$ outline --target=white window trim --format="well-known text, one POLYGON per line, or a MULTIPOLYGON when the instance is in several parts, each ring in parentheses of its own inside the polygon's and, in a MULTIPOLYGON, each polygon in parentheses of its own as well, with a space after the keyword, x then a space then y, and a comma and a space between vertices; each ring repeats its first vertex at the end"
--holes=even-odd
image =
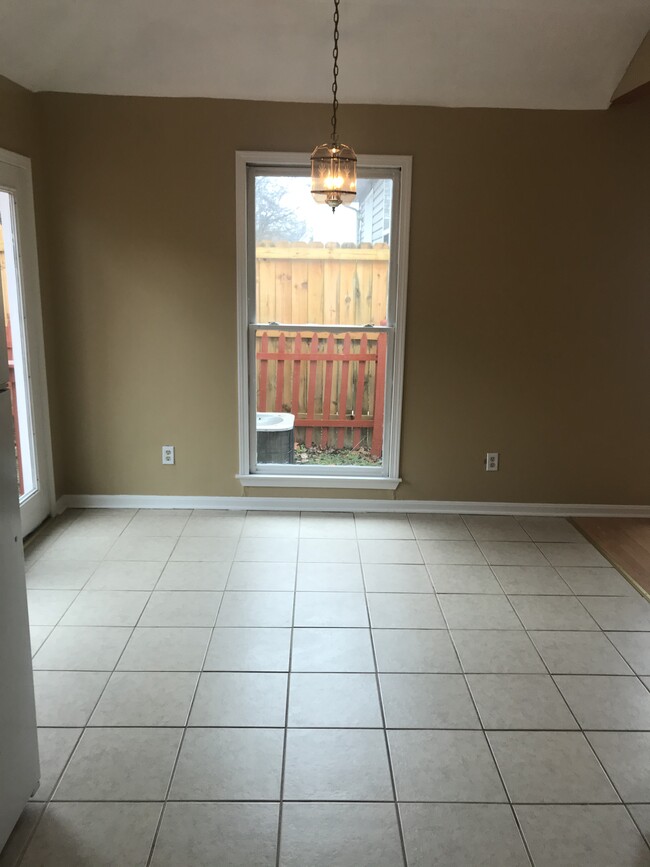
POLYGON ((386 447, 381 468, 365 468, 371 472, 360 473, 356 467, 318 467, 318 472, 295 474, 282 471, 260 473, 250 466, 251 440, 254 433, 253 414, 249 385, 253 361, 250 357, 249 338, 248 269, 247 170, 249 166, 290 167, 309 165, 309 153, 237 151, 236 156, 236 220, 237 276, 239 471, 236 476, 244 486, 380 489, 395 490, 400 483, 399 464, 403 392, 406 305, 410 219, 412 157, 389 155, 358 155, 359 167, 400 170, 397 249, 390 252, 396 260, 395 281, 396 295, 394 343, 392 355, 392 370, 386 373, 393 383, 388 396, 390 404, 390 426, 385 433, 386 447))

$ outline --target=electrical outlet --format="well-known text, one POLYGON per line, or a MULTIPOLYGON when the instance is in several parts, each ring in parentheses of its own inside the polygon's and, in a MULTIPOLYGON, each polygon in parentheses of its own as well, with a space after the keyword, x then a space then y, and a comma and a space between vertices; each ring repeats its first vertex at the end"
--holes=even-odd
POLYGON ((175 447, 170 445, 164 445, 162 448, 162 465, 175 465, 175 447))
POLYGON ((498 471, 499 467, 499 453, 487 453, 486 456, 485 465, 486 471, 498 471))

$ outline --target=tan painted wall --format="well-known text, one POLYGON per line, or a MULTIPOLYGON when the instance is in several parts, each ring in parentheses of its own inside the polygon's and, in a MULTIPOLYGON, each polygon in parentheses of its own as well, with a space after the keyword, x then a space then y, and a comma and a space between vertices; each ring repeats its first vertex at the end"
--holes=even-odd
POLYGON ((650 31, 639 47, 614 93, 611 100, 615 100, 636 89, 650 83, 650 31))
POLYGON ((32 93, 4 77, 0 75, 0 147, 28 156, 33 157, 36 147, 36 137, 34 102, 34 98, 32 93))
MULTIPOLYGON (((647 104, 615 107, 608 112, 542 112, 363 106, 342 108, 340 127, 359 152, 413 154, 414 166, 402 469, 398 498, 547 502, 641 503, 650 501, 650 112, 647 104), (487 475, 481 462, 487 449, 501 451, 502 470, 487 475)), ((236 307, 234 154, 237 149, 307 151, 327 133, 327 106, 41 94, 36 97, 45 159, 39 204, 48 369, 58 493, 237 495, 236 364, 236 307), (177 467, 160 466, 160 445, 177 445, 177 467)))

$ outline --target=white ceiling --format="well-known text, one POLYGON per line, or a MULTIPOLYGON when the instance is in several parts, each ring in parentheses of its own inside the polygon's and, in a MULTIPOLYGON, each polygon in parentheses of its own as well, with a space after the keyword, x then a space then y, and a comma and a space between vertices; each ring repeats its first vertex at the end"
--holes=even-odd
MULTIPOLYGON (((327 102, 330 97, 331 53, 333 0, 0 0, 0 73, 30 89, 91 93, 327 102)), ((342 102, 571 109, 604 109, 650 25, 650 0, 342 0, 339 94, 342 102)))

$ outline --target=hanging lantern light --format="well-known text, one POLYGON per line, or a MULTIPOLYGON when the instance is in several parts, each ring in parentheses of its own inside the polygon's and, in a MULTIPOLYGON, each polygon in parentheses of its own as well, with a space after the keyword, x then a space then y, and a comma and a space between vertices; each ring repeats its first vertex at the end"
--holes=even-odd
POLYGON ((316 147, 311 156, 311 193, 316 202, 329 205, 333 212, 341 203, 346 204, 352 201, 356 194, 356 155, 352 147, 339 142, 337 131, 337 119, 338 101, 337 96, 339 21, 339 0, 334 0, 334 17, 333 80, 332 89, 333 97, 331 122, 332 130, 331 141, 316 147))

